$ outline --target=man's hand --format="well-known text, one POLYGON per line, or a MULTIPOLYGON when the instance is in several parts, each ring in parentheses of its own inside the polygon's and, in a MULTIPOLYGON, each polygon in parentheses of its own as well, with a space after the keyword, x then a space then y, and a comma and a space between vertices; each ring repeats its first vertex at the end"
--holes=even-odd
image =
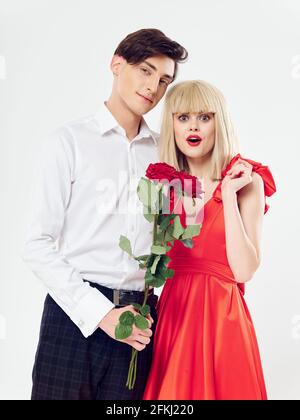
POLYGON ((101 321, 97 326, 101 329, 112 338, 118 341, 123 342, 131 346, 135 349, 139 351, 145 350, 146 345, 150 344, 150 338, 153 334, 151 329, 150 329, 154 321, 153 320, 150 314, 147 317, 149 325, 149 328, 145 330, 140 330, 133 324, 133 331, 130 337, 126 339, 122 340, 117 340, 115 337, 115 329, 118 323, 119 323, 119 319, 122 313, 128 311, 132 312, 135 316, 137 313, 132 305, 129 305, 125 307, 112 309, 101 321))

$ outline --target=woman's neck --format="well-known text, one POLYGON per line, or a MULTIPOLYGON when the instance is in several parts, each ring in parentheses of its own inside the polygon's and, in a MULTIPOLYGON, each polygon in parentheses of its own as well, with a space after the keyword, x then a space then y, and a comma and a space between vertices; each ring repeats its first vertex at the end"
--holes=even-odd
POLYGON ((200 158, 194 159, 190 158, 186 158, 191 175, 195 176, 200 179, 209 180, 211 179, 211 156, 205 156, 200 158))

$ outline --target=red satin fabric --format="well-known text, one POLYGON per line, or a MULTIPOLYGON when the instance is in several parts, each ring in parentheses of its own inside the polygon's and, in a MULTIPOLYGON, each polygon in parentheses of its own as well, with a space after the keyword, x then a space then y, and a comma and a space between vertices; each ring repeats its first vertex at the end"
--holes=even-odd
MULTIPOLYGON (((211 198, 202 209, 202 226, 200 234, 194 241, 194 247, 190 250, 177 241, 169 254, 172 259, 169 267, 175 270, 175 276, 166 282, 158 304, 158 322, 155 336, 153 361, 143 399, 160 400, 266 400, 267 396, 256 336, 251 317, 244 299, 244 284, 238 283, 234 277, 227 260, 225 244, 225 230, 220 182, 211 198)), ((265 195, 270 196, 276 191, 274 180, 268 167, 245 158, 253 166, 253 170, 263 177, 265 189, 265 195)), ((231 161, 222 173, 222 179, 226 172, 240 156, 238 153, 231 161)), ((265 212, 270 207, 266 203, 265 212)))

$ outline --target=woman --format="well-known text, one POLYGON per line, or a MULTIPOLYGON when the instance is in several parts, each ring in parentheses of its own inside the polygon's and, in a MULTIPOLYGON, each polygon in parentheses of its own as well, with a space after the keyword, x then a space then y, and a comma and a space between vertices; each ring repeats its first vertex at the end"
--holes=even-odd
POLYGON ((174 86, 167 94, 161 133, 161 159, 179 170, 183 169, 201 179, 205 193, 204 198, 196 203, 197 212, 193 212, 194 207, 185 199, 182 224, 202 223, 200 234, 194 241, 193 249, 186 248, 178 240, 169 254, 172 260, 169 266, 176 271, 174 277, 168 280, 161 295, 158 307, 158 322, 156 331, 152 366, 143 399, 204 399, 215 400, 240 399, 263 400, 267 398, 262 368, 253 323, 243 296, 245 283, 252 278, 260 263, 261 257, 260 245, 263 215, 269 209, 264 199, 276 191, 274 180, 268 167, 252 160, 241 157, 224 98, 218 90, 206 82, 198 81, 187 81, 174 86))

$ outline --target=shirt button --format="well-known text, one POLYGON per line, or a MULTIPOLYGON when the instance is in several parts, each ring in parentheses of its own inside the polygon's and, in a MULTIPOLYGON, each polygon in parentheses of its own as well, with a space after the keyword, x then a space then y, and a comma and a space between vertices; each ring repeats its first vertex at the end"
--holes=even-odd
POLYGON ((84 321, 83 320, 79 320, 78 325, 80 327, 82 327, 84 325, 84 321))

